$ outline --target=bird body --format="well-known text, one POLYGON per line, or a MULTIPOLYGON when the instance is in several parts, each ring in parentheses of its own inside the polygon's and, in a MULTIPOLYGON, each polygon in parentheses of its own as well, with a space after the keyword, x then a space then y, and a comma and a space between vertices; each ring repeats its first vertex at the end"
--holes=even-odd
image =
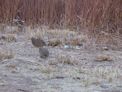
POLYGON ((41 58, 43 58, 44 59, 48 57, 49 56, 49 52, 48 49, 42 47, 47 45, 45 44, 47 43, 43 42, 45 41, 40 38, 36 38, 32 37, 31 39, 32 43, 35 47, 39 48, 40 59, 41 58))
POLYGON ((44 48, 39 48, 40 57, 43 58, 47 58, 49 55, 49 53, 48 49, 44 48))
POLYGON ((38 48, 41 47, 46 46, 46 43, 40 38, 36 38, 32 37, 31 40, 33 45, 38 48))

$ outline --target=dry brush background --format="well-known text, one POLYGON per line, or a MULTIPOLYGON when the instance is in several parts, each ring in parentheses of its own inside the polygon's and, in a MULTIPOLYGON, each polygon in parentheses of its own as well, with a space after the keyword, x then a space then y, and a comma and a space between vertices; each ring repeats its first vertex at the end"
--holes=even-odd
POLYGON ((82 32, 82 28, 88 28, 90 29, 87 34, 90 34, 90 39, 94 37, 96 38, 96 43, 102 42, 102 44, 106 44, 107 43, 109 44, 120 45, 121 41, 122 27, 122 0, 0 0, 0 22, 3 23, 9 23, 13 21, 13 19, 17 18, 18 16, 21 20, 25 21, 26 24, 33 24, 31 25, 38 24, 42 24, 51 26, 55 27, 58 26, 75 28, 79 27, 82 32), (105 41, 105 39, 108 39, 108 41, 105 41))
POLYGON ((0 0, 0 92, 63 92, 122 92, 122 29, 122 0, 0 0), (42 39, 48 45, 42 48, 49 50, 49 56, 46 58, 40 58, 39 48, 35 47, 32 43, 31 39, 32 37, 42 39))
POLYGON ((80 23, 89 26, 91 25, 94 26, 111 23, 120 25, 122 20, 122 5, 122 1, 120 0, 81 0, 35 0, 0 0, 0 18, 1 22, 7 22, 16 17, 17 15, 23 20, 30 23, 34 22, 39 23, 46 23, 50 24, 55 23, 62 23, 62 21, 74 25, 80 25, 80 23))

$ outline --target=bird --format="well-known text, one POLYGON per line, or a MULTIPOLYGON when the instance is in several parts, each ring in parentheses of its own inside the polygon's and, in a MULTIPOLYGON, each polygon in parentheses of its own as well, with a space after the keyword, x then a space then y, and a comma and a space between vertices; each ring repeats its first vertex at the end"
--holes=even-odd
POLYGON ((35 47, 39 48, 45 46, 46 46, 46 44, 43 39, 39 38, 36 38, 32 37, 31 40, 32 43, 35 47))
POLYGON ((49 53, 48 49, 44 48, 40 47, 42 48, 39 48, 40 58, 46 59, 49 55, 49 53))

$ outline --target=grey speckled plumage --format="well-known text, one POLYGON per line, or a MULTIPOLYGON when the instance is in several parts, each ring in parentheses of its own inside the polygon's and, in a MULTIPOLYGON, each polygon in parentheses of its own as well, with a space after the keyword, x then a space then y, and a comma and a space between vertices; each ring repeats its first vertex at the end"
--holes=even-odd
POLYGON ((40 38, 36 38, 32 37, 31 39, 32 43, 34 46, 39 48, 40 47, 46 46, 46 43, 40 38))
POLYGON ((48 49, 44 48, 39 48, 40 57, 43 58, 47 58, 49 55, 49 53, 48 49))

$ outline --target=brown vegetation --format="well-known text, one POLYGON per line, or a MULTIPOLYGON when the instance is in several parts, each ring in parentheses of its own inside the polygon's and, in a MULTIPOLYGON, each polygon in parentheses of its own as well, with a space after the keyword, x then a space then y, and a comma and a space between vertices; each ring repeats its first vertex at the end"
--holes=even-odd
POLYGON ((1 36, 0 39, 1 40, 8 42, 12 42, 15 41, 16 43, 16 35, 14 34, 5 34, 1 36))
POLYGON ((11 0, 0 0, 0 18, 1 22, 6 22, 10 21, 18 16, 20 18, 28 23, 33 23, 50 24, 55 24, 67 23, 71 25, 81 25, 97 27, 98 25, 100 26, 104 24, 109 26, 114 25, 121 26, 122 16, 121 12, 122 8, 122 1, 120 0, 80 0, 35 0, 37 1, 33 0, 11 0))
POLYGON ((98 62, 107 61, 113 61, 112 57, 108 55, 98 55, 97 57, 96 55, 95 61, 100 61, 98 62))
POLYGON ((114 44, 118 46, 120 46, 121 42, 122 28, 122 0, 0 0, 0 22, 3 23, 10 23, 14 20, 12 19, 18 19, 23 21, 27 24, 40 24, 48 25, 52 28, 59 26, 62 27, 76 28, 76 27, 81 29, 82 28, 89 28, 89 30, 87 34, 91 34, 90 35, 89 39, 93 38, 97 38, 94 40, 96 43, 103 42, 105 44, 114 44), (103 41, 107 38, 108 41, 104 42, 103 41), (111 38, 112 36, 112 40, 111 38))
POLYGON ((5 50, 0 48, 0 61, 7 59, 11 59, 14 58, 15 54, 11 51, 5 50))
POLYGON ((51 39, 50 41, 49 39, 48 46, 52 46, 53 47, 61 45, 62 43, 60 40, 56 39, 51 39))

